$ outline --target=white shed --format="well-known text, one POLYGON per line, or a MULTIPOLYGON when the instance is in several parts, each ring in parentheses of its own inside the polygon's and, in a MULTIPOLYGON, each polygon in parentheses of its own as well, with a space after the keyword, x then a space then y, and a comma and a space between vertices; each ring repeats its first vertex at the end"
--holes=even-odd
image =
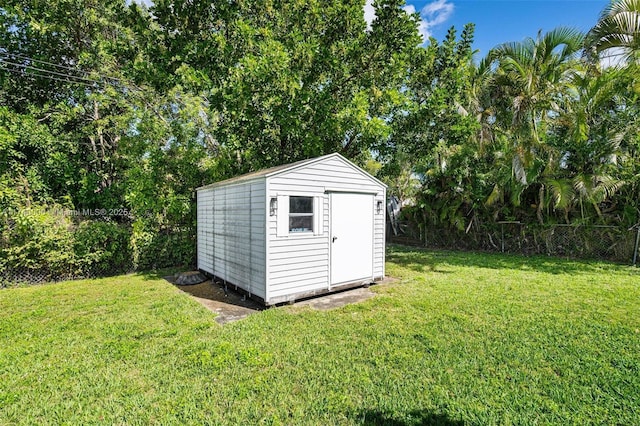
POLYGON ((271 305, 379 280, 384 277, 385 239, 385 207, 386 185, 335 152, 329 155, 263 170, 205 186, 197 189, 197 268, 226 282, 271 305))

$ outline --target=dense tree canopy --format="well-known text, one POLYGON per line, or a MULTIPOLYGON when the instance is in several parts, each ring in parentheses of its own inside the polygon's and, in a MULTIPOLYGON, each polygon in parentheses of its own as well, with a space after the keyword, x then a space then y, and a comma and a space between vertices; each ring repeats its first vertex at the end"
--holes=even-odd
POLYGON ((37 267, 33 259, 53 251, 79 254, 75 264, 64 256, 38 264, 81 268, 87 256, 87 227, 97 226, 95 245, 125 247, 136 266, 154 266, 163 256, 190 259, 194 225, 194 189, 200 185, 249 171, 337 151, 388 181, 392 192, 414 203, 422 221, 465 230, 474 223, 502 220, 633 225, 639 221, 640 147, 637 1, 617 0, 594 20, 594 27, 587 35, 562 27, 523 41, 498 45, 484 58, 473 57, 473 24, 466 25, 459 35, 453 27, 442 42, 432 39, 423 45, 417 30, 418 16, 405 13, 403 0, 376 0, 374 21, 368 27, 363 14, 364 0, 223 2, 156 0, 149 8, 131 1, 7 0, 0 7, 0 210, 0 265, 37 267), (22 214, 26 208, 125 210, 126 215, 66 218, 22 214), (612 48, 622 49, 626 59, 618 67, 602 68, 594 57, 612 48), (47 235, 47 248, 28 235, 47 235), (114 237, 104 224, 127 231, 114 237))

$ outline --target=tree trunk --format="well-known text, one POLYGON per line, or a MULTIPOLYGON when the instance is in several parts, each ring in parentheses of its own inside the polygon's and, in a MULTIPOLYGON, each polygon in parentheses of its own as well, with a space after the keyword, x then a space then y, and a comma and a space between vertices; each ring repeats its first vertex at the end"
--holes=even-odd
POLYGON ((545 193, 545 189, 544 185, 541 185, 539 191, 539 198, 536 213, 538 220, 541 225, 544 223, 543 214, 544 197, 545 193))

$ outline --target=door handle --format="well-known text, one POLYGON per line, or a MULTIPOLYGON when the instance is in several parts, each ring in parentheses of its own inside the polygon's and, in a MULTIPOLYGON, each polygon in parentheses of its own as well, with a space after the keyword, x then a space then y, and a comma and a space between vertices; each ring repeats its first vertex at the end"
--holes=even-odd
POLYGON ((337 240, 338 237, 333 236, 335 237, 332 238, 332 242, 336 242, 334 241, 337 240))

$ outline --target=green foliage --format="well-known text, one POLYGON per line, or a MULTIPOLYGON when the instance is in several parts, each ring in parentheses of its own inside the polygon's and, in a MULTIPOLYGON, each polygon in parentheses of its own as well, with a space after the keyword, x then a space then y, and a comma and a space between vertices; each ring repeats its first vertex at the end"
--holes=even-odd
POLYGON ((403 0, 374 1, 376 19, 368 26, 363 17, 363 0, 218 2, 214 4, 181 0, 156 0, 148 7, 134 1, 6 0, 0 8, 0 207, 6 211, 36 206, 127 210, 130 214, 94 224, 79 224, 83 220, 49 217, 31 218, 27 227, 37 233, 60 232, 42 237, 49 242, 18 240, 11 225, 20 218, 3 220, 3 248, 14 263, 53 268, 60 274, 112 266, 150 268, 176 263, 194 264, 195 188, 238 174, 336 151, 377 173, 403 202, 414 202, 416 220, 467 231, 474 223, 502 220, 620 224, 628 227, 640 221, 639 116, 640 76, 633 55, 615 71, 583 61, 585 44, 598 53, 616 45, 631 53, 637 48, 636 33, 621 38, 637 24, 634 1, 613 1, 586 38, 576 30, 562 27, 521 42, 501 44, 477 64, 473 57, 473 23, 421 46, 416 16, 405 13, 403 0))
MULTIPOLYGON (((456 147, 466 145, 477 130, 477 123, 474 117, 468 114, 465 108, 468 104, 468 95, 472 65, 472 46, 474 26, 470 24, 465 27, 458 41, 455 29, 451 27, 442 45, 433 39, 427 47, 418 51, 412 59, 408 84, 410 102, 408 106, 408 113, 404 112, 398 116, 394 137, 408 154, 434 161, 438 153, 446 155, 443 149, 456 149, 456 147)), ((424 164, 428 167, 439 167, 434 164, 424 164)))
POLYGON ((139 270, 154 270, 160 268, 174 266, 186 266, 191 267, 195 266, 196 253, 195 238, 195 228, 189 227, 185 227, 168 230, 164 229, 142 230, 138 230, 134 223, 134 230, 131 236, 132 260, 134 267, 139 270))
MULTIPOLYGON (((73 224, 67 217, 59 215, 46 209, 46 206, 34 205, 29 209, 3 211, 1 219, 0 269, 20 269, 40 271, 44 271, 52 277, 63 277, 72 276, 75 271, 77 265, 74 251, 73 224)), ((58 210, 63 207, 57 205, 58 210)))
POLYGON ((337 151, 364 165, 372 151, 391 135, 391 113, 403 104, 406 71, 419 43, 415 17, 404 12, 402 0, 383 0, 376 3, 377 18, 367 30, 360 1, 311 1, 208 4, 178 0, 156 0, 149 10, 135 2, 79 2, 75 0, 57 0, 49 3, 8 1, 0 9, 0 45, 4 46, 0 71, 0 152, 1 164, 0 204, 20 208, 35 202, 71 205, 78 209, 127 209, 132 215, 112 224, 83 225, 76 231, 84 238, 94 230, 96 237, 76 246, 87 258, 69 263, 69 269, 80 270, 123 260, 110 249, 94 251, 94 244, 123 246, 125 229, 131 228, 130 248, 117 251, 132 254, 132 266, 143 268, 172 264, 194 264, 195 187, 244 172, 337 151))
MULTIPOLYGON (((401 1, 380 2, 378 19, 366 33, 361 2, 298 2, 276 3, 268 1, 222 5, 211 9, 187 2, 154 1, 152 17, 133 7, 137 22, 133 27, 150 54, 143 58, 156 74, 146 81, 163 92, 181 90, 185 97, 192 97, 206 123, 193 138, 206 147, 206 155, 216 158, 216 176, 228 177, 235 174, 335 151, 341 151, 352 159, 364 152, 388 132, 384 116, 397 95, 404 75, 406 59, 418 43, 414 19, 401 10, 401 1)), ((161 109, 174 115, 191 108, 182 103, 182 97, 169 96, 161 109)), ((175 116, 166 120, 175 131, 175 116)))
POLYGON ((74 252, 80 275, 93 274, 105 274, 109 275, 126 272, 132 269, 130 243, 130 230, 126 227, 113 222, 83 221, 77 226, 73 235, 74 239, 74 252))
POLYGON ((40 275, 45 274, 51 279, 90 274, 111 274, 127 271, 130 263, 128 253, 129 233, 126 228, 116 224, 92 221, 75 223, 69 207, 58 205, 32 205, 31 207, 5 211, 0 218, 0 269, 20 271, 27 274, 31 271, 40 275))
MULTIPOLYGON (((548 223, 556 222, 632 226, 640 219, 640 207, 638 203, 636 170, 638 162, 637 136, 640 125, 638 118, 637 66, 631 62, 624 67, 599 70, 581 60, 584 37, 576 30, 562 27, 521 42, 505 43, 496 47, 478 65, 469 61, 472 30, 468 27, 457 42, 453 28, 441 46, 434 40, 422 53, 424 66, 414 65, 410 72, 409 94, 415 106, 395 120, 391 149, 385 153, 391 158, 382 170, 390 172, 391 181, 401 178, 399 162, 409 159, 408 168, 422 183, 422 187, 412 198, 416 205, 406 214, 420 226, 429 225, 442 226, 467 232, 474 226, 489 226, 497 220, 548 223)), ((400 194, 403 190, 392 185, 390 189, 400 194)))
POLYGON ((586 43, 587 53, 595 60, 601 55, 613 55, 616 60, 622 59, 631 62, 640 62, 640 0, 613 0, 603 10, 596 25, 587 34, 586 43), (616 49, 622 52, 616 52, 616 49))
POLYGON ((51 131, 49 127, 39 122, 32 113, 19 114, 6 107, 0 106, 0 207, 7 209, 22 204, 28 205, 32 202, 47 202, 63 194, 58 190, 63 186, 66 190, 74 185, 74 179, 71 168, 68 163, 74 155, 74 146, 63 138, 57 138, 51 131))
POLYGON ((412 172, 406 172, 406 161, 411 158, 412 171, 421 181, 422 189, 413 197, 423 219, 433 223, 441 223, 464 230, 470 210, 481 207, 483 202, 472 193, 478 183, 482 163, 474 139, 480 128, 477 119, 469 113, 471 80, 473 69, 472 57, 473 25, 466 25, 459 39, 454 28, 450 29, 442 45, 432 39, 428 47, 420 50, 413 60, 408 85, 408 113, 399 114, 394 123, 392 159, 387 171, 396 170, 400 172, 394 179, 402 179, 403 185, 409 192, 400 197, 409 198, 416 189, 411 189, 412 172))
MULTIPOLYGON (((135 226, 111 221, 87 220, 74 214, 80 211, 57 205, 38 205, 33 207, 5 211, 0 218, 0 271, 15 271, 17 275, 27 278, 31 274, 36 278, 47 278, 52 280, 68 277, 112 275, 137 269, 155 269, 168 266, 193 266, 195 262, 195 228, 191 226, 174 227, 141 231, 135 226)), ((15 276, 9 273, 8 278, 15 276)))

